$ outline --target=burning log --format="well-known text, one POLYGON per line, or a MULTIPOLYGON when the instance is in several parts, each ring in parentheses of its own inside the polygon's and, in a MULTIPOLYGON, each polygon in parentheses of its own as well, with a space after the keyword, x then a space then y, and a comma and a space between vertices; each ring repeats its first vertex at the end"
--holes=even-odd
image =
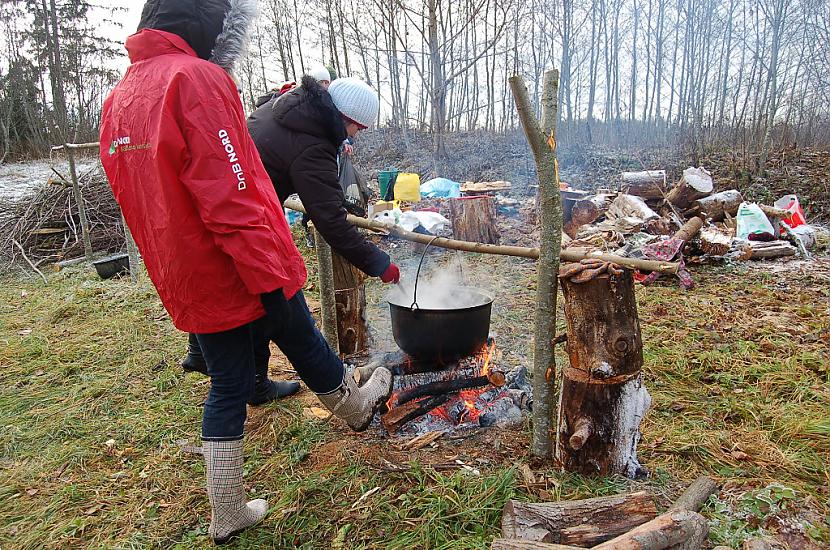
POLYGON ((657 171, 625 172, 621 173, 622 187, 622 191, 627 194, 640 197, 646 200, 663 199, 667 185, 666 170, 655 170, 657 171))
POLYGON ((694 202, 693 209, 696 213, 704 215, 715 222, 723 221, 727 213, 732 217, 736 216, 740 205, 743 201, 743 197, 739 191, 735 190, 728 190, 699 199, 694 202))
POLYGON ((432 411, 448 402, 451 396, 447 394, 443 394, 428 398, 421 401, 414 401, 394 408, 382 416, 381 422, 384 427, 389 433, 393 433, 409 422, 432 411))
POLYGON ((681 210, 686 210, 691 206, 693 202, 709 195, 713 192, 714 187, 714 183, 710 173, 703 168, 694 168, 690 167, 685 170, 682 178, 678 184, 668 193, 666 197, 668 201, 681 210))
POLYGON ((542 503, 527 503, 511 500, 504 508, 502 519, 502 537, 585 547, 590 547, 613 538, 654 519, 658 514, 653 498, 645 492, 635 493, 573 501, 542 503))
POLYGON ((496 210, 494 198, 489 196, 473 196, 450 200, 450 217, 452 224, 454 237, 459 240, 485 243, 490 244, 498 244, 499 236, 496 224, 496 210))
POLYGON ((643 473, 635 452, 640 436, 640 424, 651 403, 651 398, 643 385, 641 371, 643 363, 642 341, 631 272, 625 270, 622 275, 602 275, 588 282, 578 283, 561 277, 569 337, 567 348, 570 364, 564 371, 556 440, 556 457, 566 471, 603 476, 618 474, 636 477, 643 473))
POLYGON ((399 392, 395 397, 395 405, 396 407, 422 397, 429 396, 448 394, 467 389, 479 388, 491 384, 499 388, 505 384, 505 378, 504 374, 498 371, 492 371, 486 375, 479 376, 471 378, 461 378, 444 381, 434 382, 399 392))

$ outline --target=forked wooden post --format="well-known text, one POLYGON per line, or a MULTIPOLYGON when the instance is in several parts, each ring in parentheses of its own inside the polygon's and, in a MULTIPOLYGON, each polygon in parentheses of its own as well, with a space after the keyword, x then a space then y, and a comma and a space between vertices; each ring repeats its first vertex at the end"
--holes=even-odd
POLYGON ((540 189, 539 218, 541 227, 534 340, 533 394, 534 398, 532 452, 536 457, 547 458, 551 456, 555 437, 554 422, 557 380, 554 346, 559 265, 560 261, 563 214, 556 158, 556 123, 558 116, 558 94, 559 72, 555 69, 546 73, 542 103, 542 121, 541 126, 533 114, 526 87, 521 76, 512 76, 509 81, 523 128, 535 159, 540 189))

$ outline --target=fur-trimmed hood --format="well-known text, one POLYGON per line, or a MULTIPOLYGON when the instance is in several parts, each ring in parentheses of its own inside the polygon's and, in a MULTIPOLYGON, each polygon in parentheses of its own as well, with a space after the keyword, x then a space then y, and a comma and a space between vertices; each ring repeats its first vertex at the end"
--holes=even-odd
POLYGON ((272 107, 275 119, 282 125, 292 130, 328 140, 334 145, 338 147, 347 136, 344 121, 328 93, 313 77, 307 75, 303 77, 301 86, 286 93, 273 102, 272 107))
POLYGON ((227 70, 232 70, 235 64, 244 56, 247 46, 249 32, 257 13, 257 0, 148 0, 144 6, 138 29, 154 29, 176 34, 187 42, 200 58, 210 61, 227 70))

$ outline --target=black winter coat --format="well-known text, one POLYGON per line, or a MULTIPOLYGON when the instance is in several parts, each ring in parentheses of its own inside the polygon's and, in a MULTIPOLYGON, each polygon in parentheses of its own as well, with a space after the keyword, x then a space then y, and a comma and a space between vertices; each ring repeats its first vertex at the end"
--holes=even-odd
POLYGON ((370 276, 379 277, 390 265, 389 256, 363 237, 356 228, 347 222, 343 191, 339 182, 337 155, 340 146, 347 136, 343 120, 333 103, 330 95, 312 77, 303 78, 302 86, 269 101, 258 108, 248 119, 248 128, 278 195, 282 203, 293 193, 298 194, 314 226, 337 253, 370 276))

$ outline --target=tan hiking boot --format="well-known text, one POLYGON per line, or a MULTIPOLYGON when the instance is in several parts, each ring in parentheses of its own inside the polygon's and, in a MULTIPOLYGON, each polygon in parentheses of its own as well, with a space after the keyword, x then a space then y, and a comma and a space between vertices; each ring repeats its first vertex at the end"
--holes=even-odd
POLYGON ((243 440, 218 442, 212 441, 203 441, 203 453, 206 461, 207 487, 212 513, 209 534, 216 544, 225 544, 243 530, 260 522, 267 515, 268 505, 265 500, 259 499, 247 502, 243 482, 243 440))
POLYGON ((389 398, 392 388, 392 374, 387 368, 378 368, 363 386, 358 386, 353 377, 347 375, 341 386, 333 392, 326 394, 317 394, 321 401, 334 415, 342 419, 355 431, 363 431, 367 429, 372 420, 377 408, 389 398))

